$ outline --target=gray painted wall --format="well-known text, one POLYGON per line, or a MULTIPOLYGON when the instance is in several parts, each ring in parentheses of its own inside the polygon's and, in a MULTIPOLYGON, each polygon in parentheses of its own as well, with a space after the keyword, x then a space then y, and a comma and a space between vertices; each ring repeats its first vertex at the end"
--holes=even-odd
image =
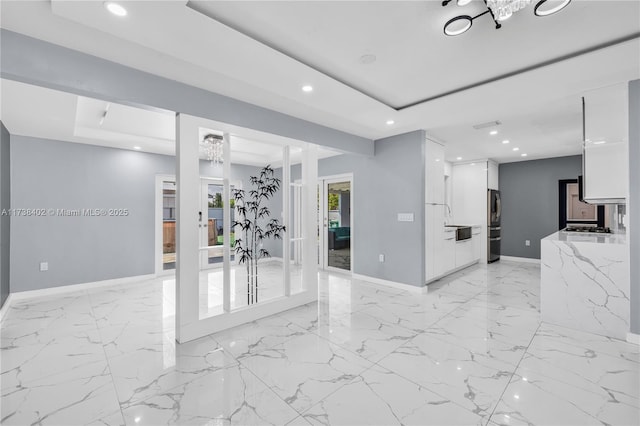
POLYGON ((629 216, 628 221, 629 225, 630 257, 630 285, 630 306, 631 310, 630 325, 630 332, 640 335, 640 262, 637 261, 640 257, 640 80, 635 80, 629 83, 629 198, 628 202, 629 210, 629 216))
POLYGON ((0 32, 0 75, 5 78, 105 100, 136 105, 146 105, 224 122, 335 148, 341 151, 372 155, 374 148, 373 141, 250 104, 171 80, 140 71, 102 59, 3 29, 0 32))
MULTIPOLYGON (((0 218, 0 307, 3 305, 10 292, 10 225, 11 217, 3 214, 0 218)), ((10 209, 11 206, 10 195, 10 134, 0 120, 0 211, 10 209)))
MULTIPOLYGON (((19 208, 57 208, 71 209, 94 208, 128 208, 130 216, 121 217, 14 217, 11 224, 11 291, 16 292, 154 273, 155 228, 155 175, 160 174, 174 175, 176 158, 166 156, 73 143, 11 135, 12 182, 12 206, 19 208), (49 262, 49 271, 39 272, 39 262, 49 262)), ((256 167, 233 165, 231 179, 246 181, 260 170, 256 167)), ((204 160, 201 164, 201 175, 215 177, 220 176, 221 166, 212 166, 204 160)), ((282 255, 281 244, 271 243, 265 246, 275 258, 282 255)), ((282 199, 280 193, 270 204, 274 215, 282 212, 277 207, 282 199)))
POLYGON ((582 172, 581 156, 569 156, 547 159, 509 163, 499 165, 499 188, 501 192, 502 208, 502 217, 501 221, 502 233, 502 242, 501 255, 538 259, 540 258, 540 240, 546 236, 558 230, 559 206, 558 181, 562 179, 576 179, 582 172), (531 246, 525 246, 525 240, 530 240, 531 246))
MULTIPOLYGON (((347 154, 320 160, 318 166, 320 177, 353 172, 353 205, 351 210, 354 226, 350 233, 353 237, 352 252, 355 273, 386 280, 418 286, 425 286, 424 209, 424 152, 425 134, 423 130, 375 141, 375 157, 370 157, 347 154), (414 213, 415 218, 414 222, 397 222, 397 213, 414 213), (385 263, 380 263, 378 259, 379 254, 385 254, 385 263)), ((292 179, 300 178, 300 170, 298 166, 292 172, 292 179)))

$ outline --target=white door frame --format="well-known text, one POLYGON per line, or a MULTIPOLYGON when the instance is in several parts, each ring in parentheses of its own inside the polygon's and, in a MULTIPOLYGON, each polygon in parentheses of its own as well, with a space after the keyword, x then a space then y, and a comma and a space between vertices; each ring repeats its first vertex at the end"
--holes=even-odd
POLYGON ((341 174, 318 177, 318 187, 322 189, 319 198, 321 215, 318 218, 318 224, 321 228, 319 245, 320 243, 320 249, 319 268, 333 272, 353 274, 353 265, 355 241, 354 236, 354 209, 353 204, 354 184, 353 173, 341 174), (328 255, 329 251, 328 244, 328 208, 327 204, 328 198, 328 185, 332 183, 345 182, 350 182, 350 226, 351 230, 350 235, 350 267, 349 271, 335 267, 328 266, 328 255))
POLYGON ((163 186, 163 182, 168 181, 176 182, 176 177, 173 175, 160 174, 162 175, 156 175, 155 182, 155 245, 154 249, 155 267, 155 275, 158 276, 170 275, 175 273, 175 269, 165 270, 163 268, 163 186))

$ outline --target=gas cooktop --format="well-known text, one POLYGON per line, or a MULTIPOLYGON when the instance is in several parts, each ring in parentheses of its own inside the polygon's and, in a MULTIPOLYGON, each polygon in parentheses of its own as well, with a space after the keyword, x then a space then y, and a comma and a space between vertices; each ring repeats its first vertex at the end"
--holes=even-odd
POLYGON ((610 228, 606 227, 583 226, 567 226, 564 231, 571 232, 594 233, 611 233, 611 232, 610 228))

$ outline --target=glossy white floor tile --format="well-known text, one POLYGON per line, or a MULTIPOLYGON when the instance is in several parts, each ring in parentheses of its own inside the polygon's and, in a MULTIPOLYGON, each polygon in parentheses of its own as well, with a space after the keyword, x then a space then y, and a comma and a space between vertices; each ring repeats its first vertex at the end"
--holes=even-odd
MULTIPOLYGON (((411 292, 351 279, 341 274, 320 274, 319 302, 180 345, 175 344, 175 288, 170 278, 15 302, 2 320, 0 363, 1 394, 0 423, 10 425, 176 425, 392 425, 639 425, 640 417, 640 349, 622 341, 540 323, 540 266, 505 261, 471 267, 430 285, 427 293, 411 292)), ((201 309, 215 308, 217 287, 208 282, 201 288, 201 309)))

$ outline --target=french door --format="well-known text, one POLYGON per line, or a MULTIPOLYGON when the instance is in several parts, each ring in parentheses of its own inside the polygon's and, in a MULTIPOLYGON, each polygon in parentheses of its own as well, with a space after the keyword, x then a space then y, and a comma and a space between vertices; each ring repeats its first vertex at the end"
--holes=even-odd
POLYGON ((353 202, 353 176, 349 174, 323 178, 318 181, 318 265, 323 269, 338 271, 352 271, 353 235, 353 202))
MULTIPOLYGON (((200 209, 198 213, 199 242, 200 252, 200 269, 204 270, 222 266, 223 252, 223 231, 224 227, 223 216, 224 203, 223 198, 223 180, 219 178, 202 177, 200 185, 200 209)), ((157 225, 156 235, 159 242, 156 247, 156 274, 173 273, 176 266, 176 185, 174 176, 159 176, 156 183, 158 198, 156 220, 157 225)), ((230 243, 232 247, 234 243, 233 227, 230 227, 232 232, 230 236, 230 243)), ((231 184, 231 188, 238 187, 237 183, 231 184)), ((233 262, 233 253, 230 258, 233 262)))

